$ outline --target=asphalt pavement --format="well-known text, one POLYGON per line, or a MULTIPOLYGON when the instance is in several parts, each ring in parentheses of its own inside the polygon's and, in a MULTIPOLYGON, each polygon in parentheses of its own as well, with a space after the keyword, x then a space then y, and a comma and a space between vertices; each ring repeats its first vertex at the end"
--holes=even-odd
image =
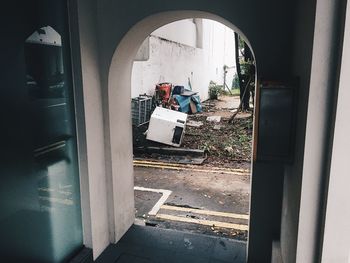
POLYGON ((249 213, 250 189, 250 174, 249 170, 237 169, 222 169, 197 166, 191 166, 145 162, 140 162, 134 163, 135 189, 135 212, 137 224, 144 224, 160 228, 164 228, 203 234, 232 238, 242 240, 247 240, 249 213))

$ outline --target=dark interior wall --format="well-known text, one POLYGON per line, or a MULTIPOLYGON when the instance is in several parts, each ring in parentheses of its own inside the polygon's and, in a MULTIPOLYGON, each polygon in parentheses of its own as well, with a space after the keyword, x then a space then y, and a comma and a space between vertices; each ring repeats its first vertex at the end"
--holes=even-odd
POLYGON ((299 78, 297 117, 297 127, 294 161, 291 165, 286 165, 284 172, 284 180, 283 203, 281 229, 281 250, 283 259, 285 263, 292 263, 296 261, 296 252, 298 228, 301 190, 304 149, 307 110, 312 58, 312 54, 314 30, 315 18, 316 0, 310 1, 298 1, 295 17, 295 38, 293 41, 293 64, 292 69, 293 75, 299 78))
POLYGON ((283 165, 276 163, 264 163, 260 162, 253 164, 253 175, 251 179, 251 185, 252 189, 251 196, 250 223, 248 245, 248 262, 271 262, 271 256, 272 240, 278 240, 280 235, 282 198, 283 190, 283 165))
MULTIPOLYGON (((258 63, 257 68, 259 77, 267 79, 284 79, 294 75, 292 68, 293 64, 294 24, 294 1, 283 2, 275 0, 267 1, 215 1, 205 0, 200 2, 192 0, 166 1, 114 1, 106 0, 97 2, 98 18, 98 27, 100 70, 102 89, 107 92, 109 67, 115 50, 125 34, 138 22, 151 15, 166 11, 193 10, 208 12, 222 17, 240 29, 248 39, 254 51, 258 63)), ((249 262, 270 262, 272 240, 278 239, 280 235, 283 180, 283 165, 279 163, 254 163, 253 167, 251 212, 249 244, 249 262)), ((108 101, 105 96, 104 106, 108 101)))
POLYGON ((245 34, 252 45, 257 60, 259 75, 266 78, 275 78, 290 75, 292 42, 293 36, 293 19, 294 1, 282 2, 277 0, 261 1, 252 0, 246 1, 237 1, 221 0, 213 2, 209 0, 199 1, 188 1, 184 0, 176 1, 114 1, 106 0, 98 2, 100 47, 104 54, 101 55, 101 62, 103 67, 109 66, 110 61, 115 50, 119 42, 132 26, 146 17, 157 13, 169 11, 188 10, 192 10, 208 12, 219 16, 226 19, 237 27, 245 34))

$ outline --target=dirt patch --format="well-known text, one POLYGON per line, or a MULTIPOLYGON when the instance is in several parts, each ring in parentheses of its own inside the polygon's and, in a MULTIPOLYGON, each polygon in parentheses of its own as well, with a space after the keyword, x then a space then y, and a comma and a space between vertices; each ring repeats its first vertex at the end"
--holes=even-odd
POLYGON ((252 140, 253 118, 251 113, 239 113, 232 124, 228 122, 233 113, 224 101, 230 103, 230 100, 226 99, 225 100, 215 101, 210 101, 203 104, 203 113, 188 116, 188 120, 203 122, 203 125, 199 127, 195 127, 187 126, 184 137, 182 147, 187 148, 192 148, 205 150, 208 155, 208 159, 204 162, 212 166, 239 167, 249 168, 251 160, 252 148, 252 140), (207 116, 221 116, 220 123, 207 122, 207 116), (221 108, 216 104, 220 104, 221 108))
POLYGON ((225 96, 221 95, 223 96, 219 96, 218 100, 213 100, 211 104, 214 105, 214 109, 222 110, 225 109, 229 110, 236 109, 239 107, 240 101, 239 96, 225 96))

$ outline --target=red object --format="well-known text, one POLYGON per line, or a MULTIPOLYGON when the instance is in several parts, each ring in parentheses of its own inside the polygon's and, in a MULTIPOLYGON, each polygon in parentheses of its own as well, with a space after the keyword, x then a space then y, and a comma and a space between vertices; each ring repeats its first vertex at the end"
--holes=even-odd
POLYGON ((169 100, 171 95, 172 85, 171 83, 161 83, 156 85, 156 91, 158 92, 159 96, 163 103, 167 103, 169 100))

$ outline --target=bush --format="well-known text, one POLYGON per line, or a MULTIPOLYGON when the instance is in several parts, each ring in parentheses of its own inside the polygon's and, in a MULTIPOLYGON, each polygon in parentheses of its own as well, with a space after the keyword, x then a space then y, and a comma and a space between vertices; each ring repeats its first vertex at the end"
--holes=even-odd
POLYGON ((215 82, 211 81, 210 80, 209 88, 208 93, 209 91, 209 98, 212 99, 218 99, 218 97, 222 92, 222 87, 221 85, 217 85, 215 82))

